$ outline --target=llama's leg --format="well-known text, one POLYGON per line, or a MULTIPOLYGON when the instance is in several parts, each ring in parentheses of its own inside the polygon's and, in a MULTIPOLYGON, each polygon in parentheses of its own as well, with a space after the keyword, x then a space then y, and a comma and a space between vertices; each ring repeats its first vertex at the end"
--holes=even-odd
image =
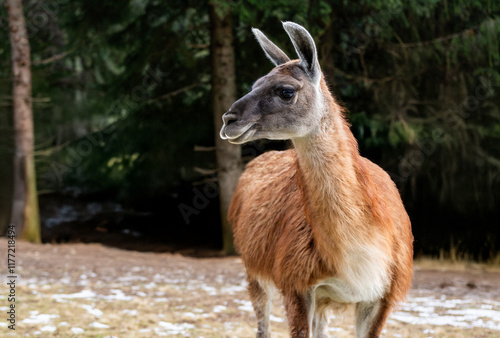
POLYGON ((314 312, 314 292, 312 289, 311 291, 301 294, 295 292, 284 294, 284 303, 287 315, 288 322, 291 338, 309 338, 313 322, 314 312))
POLYGON ((374 302, 361 302, 356 305, 356 338, 379 337, 384 326, 386 320, 391 310, 391 307, 384 298, 374 302))
POLYGON ((265 338, 270 337, 270 326, 269 319, 271 306, 272 296, 272 287, 263 287, 258 281, 254 279, 248 278, 249 286, 248 284, 248 289, 257 319, 258 323, 257 334, 257 338, 265 338))
POLYGON ((325 338, 329 337, 328 330, 328 325, 329 321, 328 314, 328 310, 324 307, 316 307, 316 310, 314 315, 313 324, 313 337, 316 338, 325 338))

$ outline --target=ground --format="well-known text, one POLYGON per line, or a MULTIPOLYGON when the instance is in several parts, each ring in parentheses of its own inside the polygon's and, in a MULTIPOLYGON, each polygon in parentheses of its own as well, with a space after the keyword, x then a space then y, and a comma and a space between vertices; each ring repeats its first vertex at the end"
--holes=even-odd
MULTIPOLYGON (((0 310, 4 318, 0 322, 0 335, 28 336, 151 337, 155 336, 222 337, 253 337, 255 333, 255 317, 246 291, 245 270, 239 257, 210 258, 194 258, 176 254, 129 251, 96 244, 34 244, 16 241, 16 320, 15 331, 8 329, 7 314, 9 304, 6 268, 2 268, 4 280, 0 310)), ((383 337, 500 337, 500 272, 477 265, 447 266, 449 270, 443 271, 440 262, 416 264, 413 286, 407 301, 391 314, 383 333, 383 337)), ((333 318, 329 328, 332 337, 354 337, 353 310, 349 309, 333 318)), ((288 337, 283 309, 277 295, 272 310, 272 323, 273 337, 288 337)), ((7 239, 1 238, 0 249, 7 255, 7 239)))

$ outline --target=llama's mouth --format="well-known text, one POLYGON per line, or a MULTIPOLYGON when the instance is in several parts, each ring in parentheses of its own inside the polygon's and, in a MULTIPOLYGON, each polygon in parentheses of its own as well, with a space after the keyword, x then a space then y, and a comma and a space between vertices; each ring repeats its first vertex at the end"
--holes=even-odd
POLYGON ((246 142, 250 140, 250 138, 254 135, 257 130, 255 127, 255 123, 251 123, 239 128, 231 128, 234 126, 225 125, 221 128, 220 135, 221 138, 224 139, 233 144, 241 144, 246 142))

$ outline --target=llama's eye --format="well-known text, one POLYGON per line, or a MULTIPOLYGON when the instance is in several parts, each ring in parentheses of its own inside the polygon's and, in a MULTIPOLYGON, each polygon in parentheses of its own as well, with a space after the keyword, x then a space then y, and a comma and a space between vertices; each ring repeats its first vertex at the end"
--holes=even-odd
POLYGON ((287 100, 291 99, 295 95, 295 91, 292 89, 283 89, 279 91, 279 96, 283 99, 287 100))

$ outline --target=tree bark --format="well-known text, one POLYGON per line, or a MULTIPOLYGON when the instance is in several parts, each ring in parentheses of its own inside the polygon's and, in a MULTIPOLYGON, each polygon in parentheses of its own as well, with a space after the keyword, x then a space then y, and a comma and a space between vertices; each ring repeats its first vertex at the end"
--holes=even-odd
POLYGON ((0 104, 0 186, 0 235, 6 235, 10 221, 10 217, 12 206, 12 201, 13 165, 5 165, 13 163, 13 154, 12 113, 10 104, 6 105, 0 104))
POLYGON ((13 92, 14 138, 15 145, 14 162, 14 175, 13 200, 11 216, 11 223, 16 226, 18 237, 34 242, 41 242, 41 237, 37 193, 35 168, 33 155, 34 139, 34 133, 32 113, 30 48, 25 20, 23 12, 22 0, 6 0, 5 5, 7 10, 12 54, 13 92))
POLYGON ((222 225, 223 249, 226 254, 232 254, 236 251, 234 249, 232 228, 227 218, 228 208, 235 189, 242 171, 241 152, 240 146, 231 144, 221 139, 219 133, 222 126, 222 115, 232 104, 236 99, 236 88, 235 61, 233 41, 231 13, 229 9, 225 11, 223 17, 220 16, 221 11, 216 8, 213 2, 210 6, 211 30, 212 87, 212 101, 214 118, 215 134, 216 158, 218 173, 221 219, 222 225))

